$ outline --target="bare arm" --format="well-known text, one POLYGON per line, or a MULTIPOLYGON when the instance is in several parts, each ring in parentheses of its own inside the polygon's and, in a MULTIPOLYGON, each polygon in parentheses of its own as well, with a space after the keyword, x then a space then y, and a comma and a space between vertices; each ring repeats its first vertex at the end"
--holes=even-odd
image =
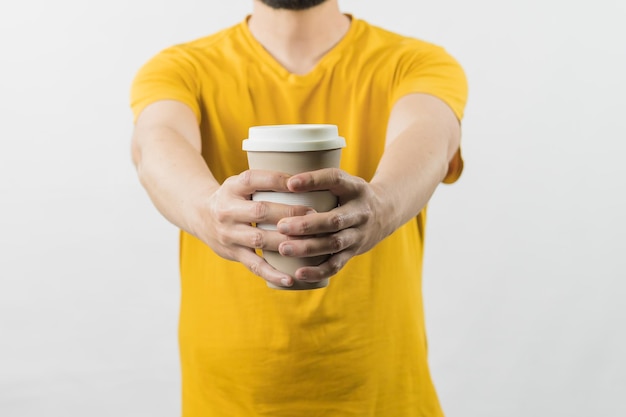
POLYGON ((165 218, 183 230, 193 233, 193 208, 201 198, 208 195, 219 185, 201 156, 201 138, 195 115, 189 107, 176 101, 161 101, 148 106, 138 117, 132 139, 132 157, 140 180, 156 207, 165 218))
POLYGON ((393 231, 418 214, 430 199, 436 188, 443 180, 448 170, 448 165, 459 147, 461 134, 459 122, 450 108, 442 101, 432 96, 421 94, 413 94, 401 98, 394 107, 388 125, 386 150, 380 162, 376 173, 370 184, 386 192, 385 200, 393 210, 388 210, 395 215, 388 226, 393 231))
POLYGON ((147 107, 139 116, 132 139, 132 158, 142 184, 157 208, 171 223, 202 240, 219 255, 227 259, 241 262, 253 272, 276 285, 292 285, 292 278, 274 269, 255 253, 256 248, 276 250, 279 244, 287 239, 284 235, 271 231, 266 231, 252 227, 250 223, 275 223, 283 217, 304 215, 308 209, 304 207, 250 201, 250 196, 257 190, 287 191, 287 174, 263 171, 248 171, 229 178, 222 184, 218 183, 201 155, 201 136, 194 113, 187 105, 174 101, 159 101, 147 107))
POLYGON ((282 242, 279 247, 281 253, 288 256, 313 256, 323 254, 334 254, 328 261, 317 267, 300 268, 296 273, 297 279, 314 282, 337 273, 353 256, 366 252, 421 211, 446 175, 449 162, 458 148, 460 141, 460 126, 452 110, 440 100, 432 96, 421 94, 411 94, 400 99, 394 107, 390 116, 386 141, 386 148, 373 179, 369 182, 336 169, 329 169, 295 175, 287 182, 291 191, 308 191, 318 189, 328 189, 338 196, 341 206, 331 211, 298 218, 294 217, 281 220, 278 225, 279 232, 292 236, 308 236, 328 234, 324 237, 282 242))

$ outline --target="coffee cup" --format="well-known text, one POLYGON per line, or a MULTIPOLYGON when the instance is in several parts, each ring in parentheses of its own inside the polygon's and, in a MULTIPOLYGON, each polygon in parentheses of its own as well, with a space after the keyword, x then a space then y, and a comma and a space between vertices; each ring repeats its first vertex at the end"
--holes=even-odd
MULTIPOLYGON (((346 146, 345 139, 339 136, 337 126, 325 124, 287 124, 289 125, 250 126, 248 138, 243 141, 243 150, 247 152, 248 161, 250 169, 278 171, 293 174, 327 168, 339 168, 342 148, 346 146)), ((289 193, 266 191, 253 193, 252 200, 257 201, 266 201, 278 203, 311 207, 318 212, 330 211, 337 206, 337 198, 329 191, 316 191, 301 193, 289 193)), ((286 257, 277 252, 263 250, 262 254, 265 260, 276 269, 289 275, 294 276, 296 270, 303 266, 316 266, 327 260, 329 255, 306 257, 286 257)), ((305 283, 295 279, 292 287, 278 287, 268 282, 268 287, 287 290, 301 290, 321 288, 328 286, 328 278, 316 283, 305 283)), ((276 224, 258 224, 257 227, 267 230, 276 230, 276 224)))

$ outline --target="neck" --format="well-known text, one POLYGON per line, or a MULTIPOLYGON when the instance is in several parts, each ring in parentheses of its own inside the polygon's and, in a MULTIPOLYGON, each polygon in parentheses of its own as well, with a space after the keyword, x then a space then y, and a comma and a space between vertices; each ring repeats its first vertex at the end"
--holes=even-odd
POLYGON ((325 2, 312 8, 298 11, 273 9, 259 1, 254 2, 253 12, 248 22, 249 28, 252 34, 279 63, 290 72, 296 74, 307 74, 327 52, 341 40, 348 30, 350 25, 349 18, 340 12, 337 0, 328 0, 325 2))

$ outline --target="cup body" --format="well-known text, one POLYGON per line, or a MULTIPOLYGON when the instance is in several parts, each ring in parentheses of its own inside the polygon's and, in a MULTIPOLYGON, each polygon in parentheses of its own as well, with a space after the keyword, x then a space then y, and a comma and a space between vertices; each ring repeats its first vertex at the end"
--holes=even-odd
MULTIPOLYGON (((330 125, 279 125, 275 126, 262 126, 250 128, 248 139, 244 140, 243 148, 247 151, 249 168, 284 172, 294 174, 326 168, 339 168, 342 147, 346 146, 344 139, 338 136, 336 126, 330 125)), ((303 193, 284 193, 264 191, 253 194, 252 199, 256 201, 267 201, 295 205, 302 205, 313 208, 318 212, 330 211, 337 206, 337 197, 328 191, 318 191, 303 193)), ((306 266, 316 266, 328 259, 328 255, 309 257, 286 257, 272 251, 263 251, 263 258, 275 268, 292 276, 299 267, 306 266)), ((295 280, 293 287, 278 287, 268 283, 271 288, 287 290, 300 290, 322 288, 328 286, 328 278, 318 283, 305 283, 295 280)), ((268 230, 276 230, 276 225, 268 224, 260 224, 256 226, 268 230)))
MULTIPOLYGON (((300 193, 260 192, 255 193, 252 198, 255 201, 266 201, 284 204, 297 205, 301 205, 313 208, 318 212, 324 212, 329 211, 337 206, 337 197, 328 191, 312 191, 314 192, 300 193)), ((303 266, 316 266, 322 263, 328 259, 329 255, 325 255, 309 257, 286 257, 277 252, 263 250, 262 253, 265 260, 275 268, 292 276, 294 276, 297 269, 303 266)), ((305 283, 296 280, 293 286, 288 288, 275 286, 270 283, 267 284, 270 288, 296 290, 322 288, 328 286, 328 278, 316 283, 305 283)), ((276 225, 272 224, 257 224, 257 227, 267 230, 276 230, 276 225)))
POLYGON ((258 169, 285 172, 293 175, 298 173, 312 171, 324 168, 334 168, 339 166, 342 148, 329 150, 294 152, 260 151, 248 151, 247 156, 249 167, 252 169, 258 169))

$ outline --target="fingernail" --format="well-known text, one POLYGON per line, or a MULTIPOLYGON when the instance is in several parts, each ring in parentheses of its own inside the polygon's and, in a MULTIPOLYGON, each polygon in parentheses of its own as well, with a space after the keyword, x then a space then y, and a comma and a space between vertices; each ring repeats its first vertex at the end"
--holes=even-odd
POLYGON ((285 234, 289 232, 289 229, 288 224, 284 223, 279 223, 277 226, 278 231, 281 233, 285 234))
POLYGON ((290 287, 292 284, 291 279, 289 278, 284 278, 280 280, 282 285, 290 287))
POLYGON ((280 253, 283 255, 289 256, 293 254, 293 246, 291 245, 285 244, 287 245, 282 245, 280 248, 280 253))
POLYGON ((305 213, 306 215, 313 214, 317 213, 317 211, 313 209, 310 209, 305 213))
POLYGON ((302 186, 303 184, 302 180, 295 178, 297 179, 293 179, 293 178, 289 180, 291 186, 295 188, 302 186))

